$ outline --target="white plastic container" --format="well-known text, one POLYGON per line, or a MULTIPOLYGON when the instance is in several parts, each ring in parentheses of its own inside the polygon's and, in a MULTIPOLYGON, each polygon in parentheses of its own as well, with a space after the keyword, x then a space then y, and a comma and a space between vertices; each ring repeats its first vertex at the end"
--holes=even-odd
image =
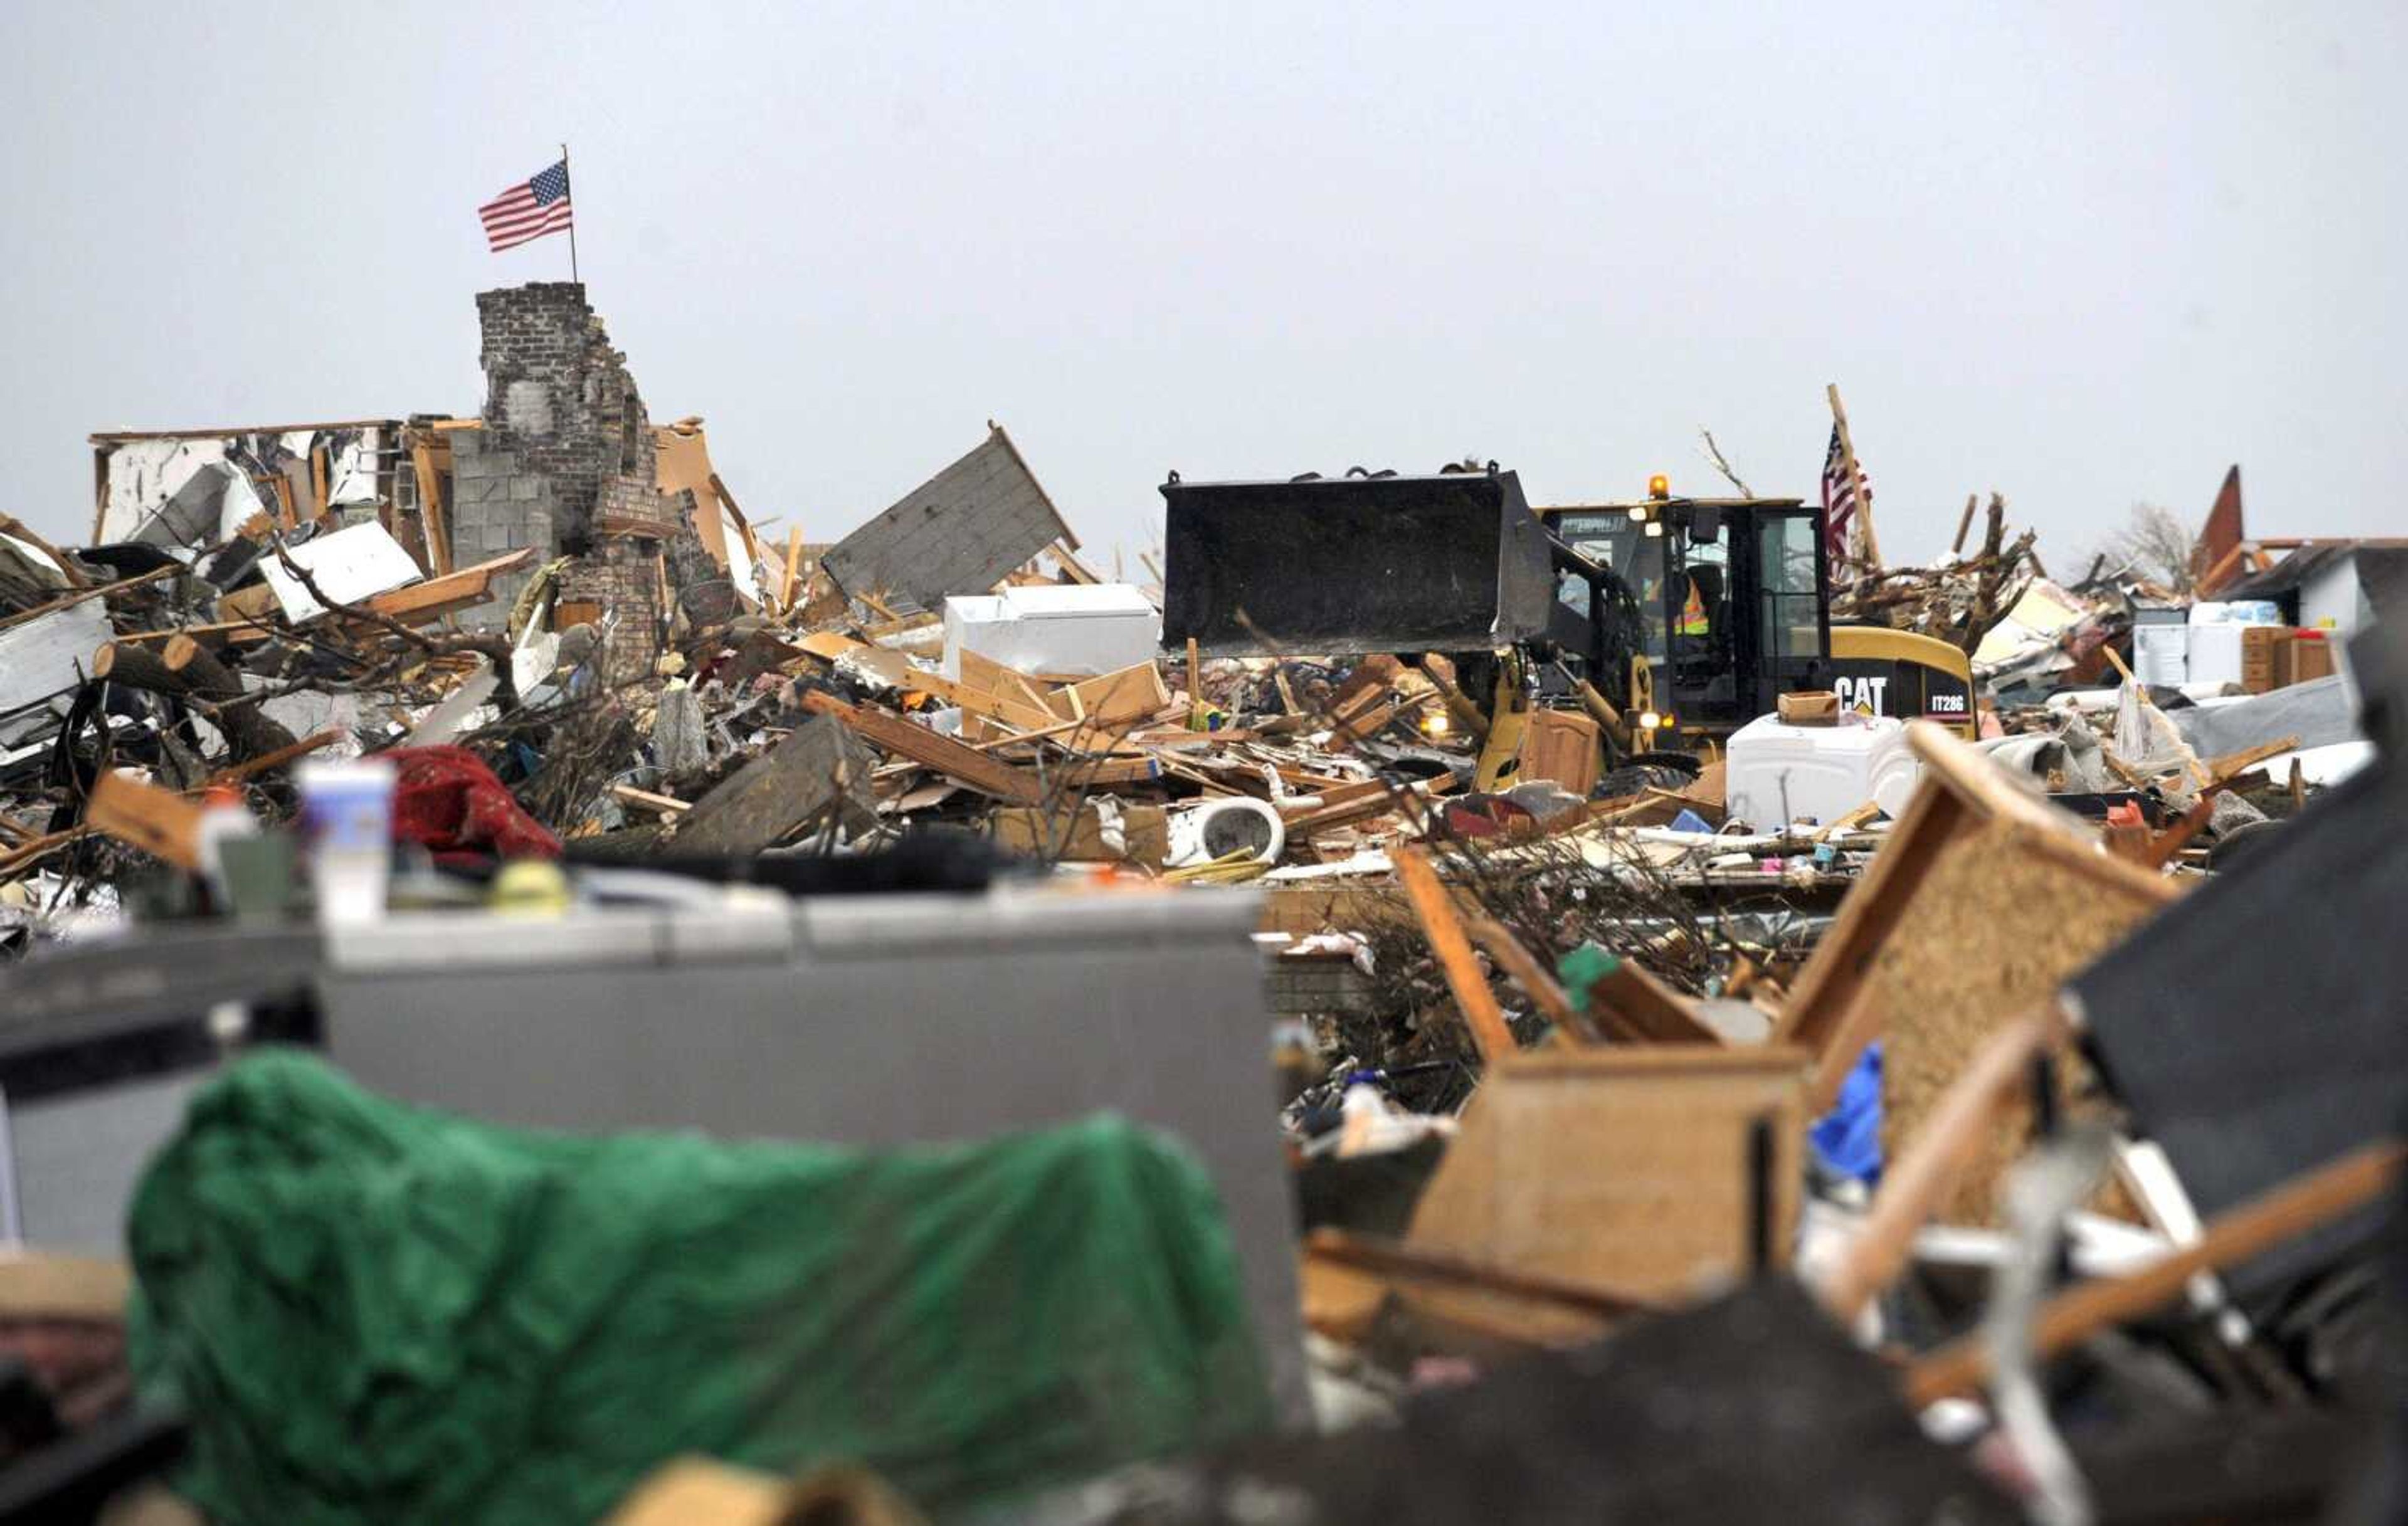
POLYGON ((2178 687, 2188 681, 2188 651, 2191 628, 2179 624, 2146 624, 2134 627, 2134 673, 2143 683, 2162 687, 2178 687))
POLYGON ((2186 682, 2197 685, 2241 684, 2243 680, 2243 624, 2221 623, 2193 623, 2186 628, 2186 682))
POLYGON ((1727 748, 1726 806, 1727 815, 1767 832, 1798 821, 1830 822, 1870 801, 1894 818, 1902 813, 1916 786, 1920 768, 1906 742, 1904 723, 1896 718, 1842 715, 1840 725, 1791 726, 1768 714, 1733 734, 1727 748))
POLYGON ((1010 588, 996 595, 952 596, 944 600, 942 668, 946 677, 960 678, 962 651, 967 649, 1023 672, 1086 676, 1108 673, 1146 662, 1158 654, 1160 615, 1139 589, 1126 583, 1010 588))
POLYGON ((302 834, 308 846, 310 876, 321 925, 344 925, 377 922, 386 910, 392 847, 392 826, 397 771, 390 760, 367 758, 355 760, 304 760, 296 771, 302 834))

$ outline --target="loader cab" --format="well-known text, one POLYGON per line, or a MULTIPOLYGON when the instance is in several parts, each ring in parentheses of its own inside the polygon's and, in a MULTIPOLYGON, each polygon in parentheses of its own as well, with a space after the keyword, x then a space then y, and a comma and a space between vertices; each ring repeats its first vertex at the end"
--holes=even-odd
MULTIPOLYGON (((1639 603, 1640 646, 1654 671, 1656 703, 1681 731, 1726 732, 1772 708, 1779 693, 1825 682, 1828 666, 1828 578, 1814 510, 1797 499, 1705 499, 1663 497, 1629 504, 1567 506, 1541 510, 1559 540, 1624 580, 1639 603)), ((1588 594, 1569 574, 1559 580, 1558 600, 1570 609, 1588 594)))

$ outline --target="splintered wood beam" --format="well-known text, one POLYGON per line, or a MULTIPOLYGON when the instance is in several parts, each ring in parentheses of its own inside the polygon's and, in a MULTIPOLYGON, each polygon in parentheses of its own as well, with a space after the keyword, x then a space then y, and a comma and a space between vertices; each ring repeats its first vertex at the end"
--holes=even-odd
POLYGON ((1063 541, 1057 539, 1047 549, 1073 582, 1087 585, 1099 584, 1102 580, 1094 571, 1086 566, 1063 541))
POLYGON ((913 722, 877 710, 853 706, 821 691, 803 695, 804 707, 816 714, 834 716, 877 748, 932 769, 963 785, 1011 804, 1034 806, 1042 804, 1048 790, 1039 777, 913 722))
POLYGON ((2207 764, 2214 784, 2223 784, 2259 763, 2280 755, 2300 749, 2301 738, 2299 734, 2291 734, 2254 747, 2210 760, 2207 764))
POLYGON ((410 449, 421 522, 435 576, 447 576, 454 571, 449 522, 441 500, 440 480, 435 466, 431 449, 423 441, 414 441, 410 449))
POLYGON ((1570 1003, 1570 998, 1541 962, 1507 927, 1483 913, 1465 917, 1465 930, 1516 983, 1555 1027, 1575 1044, 1597 1043, 1598 1035, 1570 1003))
MULTIPOLYGON (((2399 1177, 2404 1149, 2400 1141, 2388 1140, 2368 1146, 2286 1181, 2210 1220, 2200 1239, 2129 1275, 2079 1282, 2053 1296, 2038 1309, 2029 1335, 2035 1359, 2052 1357, 2111 1326, 2150 1312, 2179 1295, 2195 1275, 2225 1269, 2319 1227, 2385 1194, 2399 1177)), ((1910 1401, 1918 1406, 1974 1391, 1993 1375, 1985 1335, 1976 1331, 1937 1348, 1910 1366, 1905 1382, 1910 1401)))
POLYGON ((189 570, 179 563, 170 564, 108 584, 88 586, 38 606, 0 618, 0 631, 29 622, 93 597, 103 597, 183 574, 189 570))
POLYGON ((218 770, 208 777, 201 788, 236 783, 284 766, 310 753, 343 740, 349 734, 341 728, 330 728, 314 734, 287 747, 218 770))
POLYGON ((801 558, 801 526, 796 524, 790 527, 777 600, 781 611, 790 610, 794 607, 801 558))
POLYGON ((84 810, 85 824, 179 867, 192 869, 198 866, 199 822, 204 807, 169 790, 134 780, 113 771, 103 771, 95 780, 84 810))
POLYGON ((1721 1034, 1704 1020, 1694 999, 1671 988, 1635 961, 1622 958, 1611 990, 1602 983, 1590 989, 1589 1002, 1600 1028, 1616 1029, 1644 1044, 1723 1047, 1727 1042, 1721 1034))
POLYGON ((1484 1064, 1491 1065, 1517 1049, 1516 1043, 1483 972, 1446 890, 1423 850, 1413 848, 1398 848, 1390 856, 1484 1064))

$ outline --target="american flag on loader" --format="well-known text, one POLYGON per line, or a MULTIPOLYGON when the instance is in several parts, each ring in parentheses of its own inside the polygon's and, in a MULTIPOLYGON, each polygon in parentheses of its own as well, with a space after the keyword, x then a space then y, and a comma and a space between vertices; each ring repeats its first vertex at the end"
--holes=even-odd
POLYGON ((514 185, 478 210, 493 253, 572 226, 572 211, 566 159, 514 185))
MULTIPOLYGON (((1857 482, 1851 476, 1839 428, 1834 423, 1821 480, 1822 524, 1828 562, 1835 568, 1851 557, 1858 506, 1857 482)), ((1870 480, 1865 477, 1865 495, 1870 496, 1870 480)))

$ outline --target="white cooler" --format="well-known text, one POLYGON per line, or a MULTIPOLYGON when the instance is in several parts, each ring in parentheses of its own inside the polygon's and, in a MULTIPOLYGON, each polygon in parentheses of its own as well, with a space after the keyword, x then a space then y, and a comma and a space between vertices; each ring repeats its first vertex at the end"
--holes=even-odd
POLYGON ((1768 714, 1735 732, 1727 747, 1726 806, 1727 815, 1768 832, 1797 821, 1829 822, 1870 800, 1894 819, 1902 813, 1916 786, 1920 768, 1906 742, 1904 723, 1898 719, 1842 714, 1839 725, 1791 726, 1768 714))
POLYGON ((943 603, 943 672, 947 677, 959 678, 964 649, 1023 672, 1096 676, 1143 663, 1157 655, 1161 617, 1140 591, 1128 584, 1017 586, 996 595, 950 596, 943 603))

